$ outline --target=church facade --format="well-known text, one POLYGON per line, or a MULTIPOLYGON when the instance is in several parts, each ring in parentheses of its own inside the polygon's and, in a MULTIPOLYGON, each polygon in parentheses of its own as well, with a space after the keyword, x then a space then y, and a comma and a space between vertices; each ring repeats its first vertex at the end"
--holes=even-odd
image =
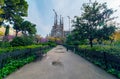
POLYGON ((58 20, 58 16, 55 10, 53 10, 55 14, 54 19, 54 26, 53 24, 51 32, 49 36, 57 38, 66 38, 70 33, 70 31, 65 31, 64 29, 64 25, 63 16, 62 18, 60 14, 60 18, 58 20))
POLYGON ((60 16, 60 20, 58 22, 58 18, 56 13, 54 20, 54 25, 52 27, 51 33, 51 37, 64 38, 64 28, 63 17, 60 16))

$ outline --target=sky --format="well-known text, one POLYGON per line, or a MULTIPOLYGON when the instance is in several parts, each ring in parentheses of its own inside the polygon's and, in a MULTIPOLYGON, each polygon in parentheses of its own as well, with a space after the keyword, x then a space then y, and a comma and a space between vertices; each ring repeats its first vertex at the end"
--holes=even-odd
MULTIPOLYGON (((74 16, 80 16, 81 12, 81 7, 83 3, 86 3, 90 1, 88 0, 25 0, 28 2, 29 6, 28 13, 28 18, 27 16, 26 20, 30 21, 35 24, 36 24, 37 31, 37 35, 38 34, 44 37, 48 34, 49 34, 51 30, 54 23, 54 14, 53 9, 55 9, 58 15, 62 15, 63 18, 64 16, 64 30, 68 30, 69 28, 69 20, 67 16, 70 16, 71 20, 74 19, 74 16)), ((113 8, 115 10, 117 9, 118 11, 113 15, 116 16, 120 16, 120 4, 120 0, 97 0, 99 2, 107 2, 107 4, 109 8, 113 8)), ((120 17, 117 20, 116 18, 117 22, 120 22, 120 17)), ((96 0, 92 0, 91 0, 92 2, 96 0)))

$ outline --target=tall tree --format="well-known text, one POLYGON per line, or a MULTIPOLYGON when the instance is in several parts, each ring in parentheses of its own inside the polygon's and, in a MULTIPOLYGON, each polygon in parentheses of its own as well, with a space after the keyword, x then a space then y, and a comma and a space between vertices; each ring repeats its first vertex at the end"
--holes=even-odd
POLYGON ((24 0, 4 0, 4 5, 0 8, 4 10, 4 14, 3 14, 0 16, 4 19, 3 22, 5 25, 6 26, 11 25, 9 24, 15 25, 17 25, 17 26, 16 27, 16 28, 19 26, 17 24, 18 24, 18 21, 21 20, 20 18, 27 16, 28 5, 26 1, 24 0), (7 25, 6 23, 7 21, 7 25))
POLYGON ((92 41, 97 38, 103 38, 103 39, 110 36, 115 30, 113 30, 111 29, 115 29, 115 27, 113 26, 111 26, 107 23, 110 21, 114 19, 115 18, 110 16, 115 12, 113 10, 108 8, 106 3, 101 4, 96 1, 95 2, 87 4, 83 4, 82 11, 83 11, 81 17, 76 17, 76 21, 75 19, 73 27, 74 25, 76 31, 77 29, 78 31, 80 39, 81 38, 83 37, 84 39, 88 39, 89 41, 90 46, 93 47, 93 43, 92 41), (109 33, 105 31, 102 30, 106 30, 109 29, 109 31, 111 30, 111 32, 109 33), (101 36, 98 36, 99 33, 101 36), (97 31, 100 30, 101 30, 101 31, 97 31), (100 32, 102 31, 102 33, 100 32))
POLYGON ((4 6, 2 6, 2 8, 4 11, 4 13, 2 17, 7 21, 11 23, 13 23, 15 18, 17 17, 15 16, 23 17, 27 16, 28 5, 26 1, 24 0, 5 0, 4 2, 4 6))

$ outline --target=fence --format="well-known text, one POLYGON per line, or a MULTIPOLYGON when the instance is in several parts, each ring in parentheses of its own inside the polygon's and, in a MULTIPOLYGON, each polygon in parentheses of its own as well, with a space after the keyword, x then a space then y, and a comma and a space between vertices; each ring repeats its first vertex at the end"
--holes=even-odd
POLYGON ((120 70, 120 56, 114 55, 109 53, 109 52, 95 51, 83 49, 77 48, 79 47, 72 46, 64 45, 67 49, 68 51, 68 49, 74 51, 74 53, 75 53, 83 57, 88 60, 101 67, 106 70, 113 69, 114 69, 119 72, 120 70))
POLYGON ((9 52, 0 54, 0 69, 4 67, 8 62, 9 64, 9 60, 12 59, 24 58, 28 56, 33 54, 37 56, 40 55, 38 56, 42 56, 43 53, 44 55, 44 50, 52 48, 48 46, 47 47, 43 47, 35 48, 32 49, 32 48, 21 50, 16 51, 12 52, 9 52))

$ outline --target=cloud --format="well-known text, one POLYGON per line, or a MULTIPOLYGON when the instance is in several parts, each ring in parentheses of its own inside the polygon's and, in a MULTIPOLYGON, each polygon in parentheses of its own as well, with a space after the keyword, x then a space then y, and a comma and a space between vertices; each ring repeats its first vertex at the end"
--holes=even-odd
MULTIPOLYGON (((65 29, 68 30, 68 20, 67 16, 69 16, 71 17, 72 20, 75 15, 77 16, 80 16, 81 12, 81 8, 83 3, 86 3, 90 1, 88 0, 81 0, 83 1, 79 0, 73 0, 75 1, 71 0, 52 0, 54 8, 55 8, 58 13, 58 14, 62 14, 65 20, 64 19, 65 23, 65 29)), ((108 8, 113 8, 114 10, 117 9, 119 9, 115 14, 114 12, 114 15, 112 16, 120 16, 120 6, 119 8, 118 7, 120 4, 120 0, 113 0, 115 1, 111 0, 96 0, 99 2, 103 2, 101 3, 106 2, 107 2, 108 8)), ((120 19, 119 17, 117 21, 120 21, 120 19)), ((92 0, 93 3, 95 0, 92 0)))
POLYGON ((82 1, 82 2, 79 0, 73 0, 75 1, 71 0, 52 0, 53 5, 55 10, 56 10, 58 14, 63 16, 64 18, 64 22, 65 30, 68 30, 69 26, 68 27, 68 22, 69 24, 67 16, 70 16, 71 18, 72 20, 74 16, 77 15, 79 16, 81 12, 80 10, 81 10, 82 3, 83 3, 87 0, 82 1))
MULTIPOLYGON (((54 11, 53 13, 52 9, 55 9, 58 14, 58 15, 62 15, 64 18, 64 25, 65 30, 68 30, 69 29, 68 22, 69 24, 67 16, 70 16, 72 20, 74 16, 80 16, 81 12, 81 7, 83 3, 89 2, 89 0, 38 0, 40 1, 36 0, 27 0, 29 4, 29 15, 27 19, 28 20, 36 24, 37 26, 38 35, 39 34, 43 35, 41 36, 46 36, 46 34, 49 34, 51 29, 53 25, 54 17, 54 11)), ((119 9, 118 12, 115 13, 115 17, 116 15, 120 16, 120 7, 118 7, 120 4, 120 0, 98 0, 96 1, 102 2, 106 2, 108 3, 108 7, 116 9, 119 9)), ((96 0, 91 0, 94 1, 96 0)))

